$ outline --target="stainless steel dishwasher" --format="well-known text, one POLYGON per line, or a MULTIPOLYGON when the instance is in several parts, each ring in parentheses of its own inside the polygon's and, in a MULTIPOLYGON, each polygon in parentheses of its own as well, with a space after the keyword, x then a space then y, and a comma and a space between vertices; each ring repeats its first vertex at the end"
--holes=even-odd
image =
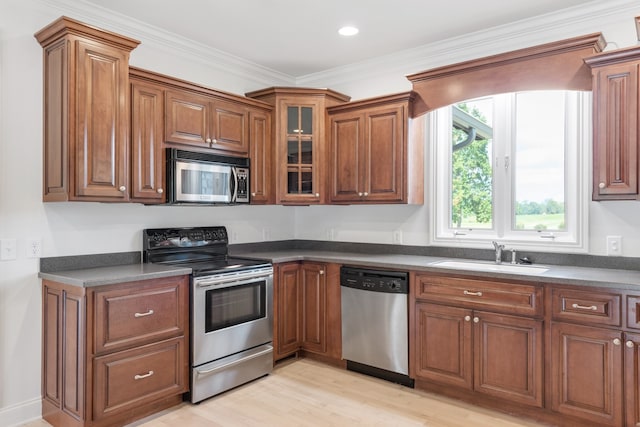
POLYGON ((341 287, 342 331, 342 357, 347 363, 347 369, 378 377, 411 387, 415 384, 408 374, 408 273, 343 266, 340 273, 341 287))

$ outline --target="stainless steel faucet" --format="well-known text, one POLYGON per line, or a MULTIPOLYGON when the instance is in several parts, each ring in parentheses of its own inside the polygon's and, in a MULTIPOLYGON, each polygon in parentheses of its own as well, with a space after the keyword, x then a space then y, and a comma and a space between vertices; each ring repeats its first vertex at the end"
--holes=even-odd
POLYGON ((493 245, 495 249, 495 263, 497 264, 501 264, 502 262, 502 250, 506 247, 503 245, 499 244, 495 241, 492 241, 493 245))

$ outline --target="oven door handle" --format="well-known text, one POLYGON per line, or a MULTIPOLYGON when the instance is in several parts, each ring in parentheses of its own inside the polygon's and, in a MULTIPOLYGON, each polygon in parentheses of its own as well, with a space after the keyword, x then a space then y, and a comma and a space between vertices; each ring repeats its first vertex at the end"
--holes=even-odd
POLYGON ((224 364, 210 369, 201 371, 196 369, 197 376, 206 376, 211 375, 219 371, 238 365, 238 364, 247 362, 251 360, 265 355, 273 352, 273 347, 269 346, 270 347, 259 352, 224 364))
POLYGON ((238 177, 237 172, 235 167, 231 167, 230 180, 231 196, 231 203, 235 203, 237 201, 238 181, 238 177))
POLYGON ((266 274, 264 271, 251 274, 247 274, 237 278, 233 277, 224 277, 214 278, 203 280, 197 280, 195 285, 199 288, 214 287, 226 287, 237 286, 242 284, 249 283, 262 278, 266 279, 272 276, 272 271, 267 273, 266 274))

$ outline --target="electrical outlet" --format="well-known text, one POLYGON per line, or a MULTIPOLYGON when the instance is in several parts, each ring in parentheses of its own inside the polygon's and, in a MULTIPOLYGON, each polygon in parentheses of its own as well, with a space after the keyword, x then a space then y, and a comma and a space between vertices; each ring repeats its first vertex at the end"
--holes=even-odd
POLYGON ((17 246, 16 239, 0 239, 0 260, 13 260, 17 259, 17 246))
POLYGON ((26 254, 27 258, 40 258, 42 253, 42 243, 40 239, 30 239, 28 240, 27 241, 26 250, 26 254))
POLYGON ((396 244, 402 244, 402 231, 400 230, 395 230, 393 233, 393 243, 396 244))
POLYGON ((606 236, 606 245, 607 255, 612 256, 618 256, 622 255, 622 236, 606 236))

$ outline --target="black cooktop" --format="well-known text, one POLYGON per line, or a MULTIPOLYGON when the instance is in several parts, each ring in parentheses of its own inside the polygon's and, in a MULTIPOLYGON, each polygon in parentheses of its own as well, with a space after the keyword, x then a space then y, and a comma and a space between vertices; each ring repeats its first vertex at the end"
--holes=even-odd
POLYGON ((228 235, 225 227, 221 226, 209 227, 160 228, 143 230, 143 262, 177 265, 192 268, 194 276, 199 276, 264 267, 272 265, 267 261, 228 256, 228 235))

